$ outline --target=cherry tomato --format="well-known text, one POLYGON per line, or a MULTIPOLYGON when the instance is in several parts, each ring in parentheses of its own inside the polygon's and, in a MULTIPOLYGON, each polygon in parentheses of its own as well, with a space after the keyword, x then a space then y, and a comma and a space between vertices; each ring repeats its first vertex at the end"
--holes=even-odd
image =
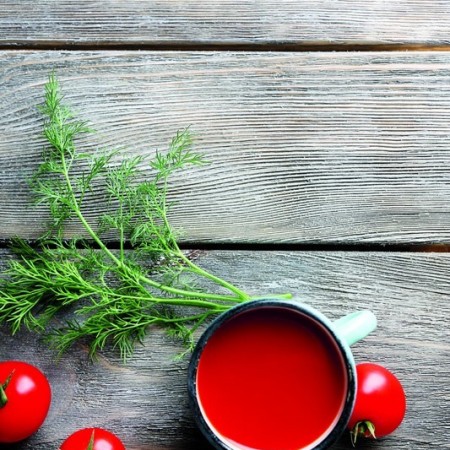
POLYGON ((44 421, 47 415, 51 401, 51 390, 49 382, 43 373, 36 367, 27 363, 19 361, 8 361, 4 362, 0 362, 0 443, 12 443, 20 441, 27 438, 37 431, 44 421))
POLYGON ((61 446, 59 450, 126 450, 124 445, 119 438, 109 431, 99 428, 85 428, 75 432, 66 439, 61 446))
POLYGON ((357 379, 357 388, 355 405, 348 426, 352 433, 353 442, 356 442, 357 436, 372 437, 382 437, 392 433, 400 424, 404 417, 406 409, 406 400, 403 388, 399 380, 387 369, 377 364, 371 363, 361 363, 356 365, 357 379))

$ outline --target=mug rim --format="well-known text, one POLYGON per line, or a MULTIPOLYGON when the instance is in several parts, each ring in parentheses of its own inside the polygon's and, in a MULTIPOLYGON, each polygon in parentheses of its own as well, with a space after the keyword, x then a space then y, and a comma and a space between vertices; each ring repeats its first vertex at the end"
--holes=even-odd
POLYGON ((243 312, 262 307, 274 307, 290 309, 305 314, 326 328, 335 342, 343 358, 347 377, 347 387, 342 411, 336 423, 329 433, 310 450, 325 450, 338 440, 345 430, 354 406, 356 394, 356 369, 354 359, 349 346, 336 332, 331 321, 318 310, 295 299, 289 300, 269 298, 260 299, 247 301, 232 307, 214 319, 201 335, 192 353, 188 369, 188 388, 189 402, 196 422, 202 433, 215 448, 221 450, 235 450, 220 438, 207 422, 201 410, 197 390, 197 373, 200 357, 209 339, 226 321, 243 312))

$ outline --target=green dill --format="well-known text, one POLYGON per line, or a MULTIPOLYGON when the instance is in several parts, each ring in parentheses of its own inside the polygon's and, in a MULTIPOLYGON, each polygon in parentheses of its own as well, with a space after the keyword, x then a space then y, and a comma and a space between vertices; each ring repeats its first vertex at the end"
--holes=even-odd
POLYGON ((118 161, 119 152, 83 153, 77 151, 76 141, 81 135, 92 132, 87 123, 76 118, 64 101, 56 78, 52 73, 45 87, 45 101, 39 108, 44 118, 43 133, 47 143, 43 153, 43 160, 30 183, 36 203, 48 206, 50 219, 47 230, 33 247, 20 238, 14 241, 12 247, 16 256, 9 264, 0 285, 0 323, 8 324, 13 334, 23 327, 45 333, 60 353, 79 340, 88 342, 91 356, 109 344, 118 349, 124 360, 131 355, 136 344, 142 341, 153 325, 164 326, 170 334, 179 338, 191 349, 194 344, 194 333, 206 320, 238 303, 254 298, 230 283, 196 265, 180 248, 177 242, 178 232, 171 227, 168 218, 169 203, 167 199, 169 178, 175 172, 187 167, 205 164, 204 157, 193 150, 191 133, 188 128, 177 133, 166 152, 157 152, 151 161, 140 155, 118 161), (100 216, 97 226, 92 225, 85 214, 85 203, 93 199, 104 199, 108 212, 100 216), (79 222, 84 230, 84 237, 66 239, 65 229, 68 223, 79 222), (107 243, 112 235, 119 243, 118 249, 112 250, 107 243), (203 287, 214 283, 214 292, 206 291, 203 287), (148 178, 148 165, 153 177, 148 178))

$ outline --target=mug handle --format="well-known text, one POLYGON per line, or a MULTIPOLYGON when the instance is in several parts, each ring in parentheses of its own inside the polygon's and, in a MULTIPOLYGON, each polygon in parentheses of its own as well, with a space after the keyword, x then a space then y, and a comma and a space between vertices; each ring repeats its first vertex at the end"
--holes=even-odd
POLYGON ((333 322, 333 327, 337 334, 350 346, 357 342, 365 337, 375 329, 377 325, 377 320, 374 314, 369 310, 364 310, 351 313, 333 322))

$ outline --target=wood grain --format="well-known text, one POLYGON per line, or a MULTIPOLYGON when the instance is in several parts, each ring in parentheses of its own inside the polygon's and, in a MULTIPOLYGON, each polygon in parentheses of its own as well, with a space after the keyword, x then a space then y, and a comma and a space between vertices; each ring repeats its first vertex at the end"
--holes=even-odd
MULTIPOLYGON (((197 263, 234 282, 246 291, 258 294, 292 291, 301 300, 319 309, 333 320, 354 310, 371 308, 378 318, 379 326, 373 334, 353 347, 357 362, 370 360, 380 363, 391 369, 401 380, 407 393, 408 407, 406 418, 400 428, 391 436, 376 443, 361 443, 361 449, 449 449, 450 417, 450 312, 449 291, 450 254, 347 252, 221 252, 200 253, 197 263)), ((39 432, 27 442, 7 449, 22 450, 55 450, 65 436, 80 427, 95 425, 112 429, 122 437, 128 450, 171 449, 205 449, 209 448, 197 430, 188 406, 186 384, 186 369, 188 361, 174 362, 173 357, 181 348, 157 330, 146 340, 126 366, 122 366, 113 350, 104 352, 96 363, 89 363, 84 346, 77 346, 57 362, 47 347, 31 334, 23 332, 12 339, 4 327, 0 332, 0 359, 19 358, 36 363, 47 373, 53 386, 54 398, 49 417, 39 432)), ((352 448, 346 437, 332 449, 341 450, 352 448)), ((3 251, 0 260, 3 268, 8 255, 3 251)))
POLYGON ((420 47, 449 45, 448 30, 450 26, 450 5, 444 1, 414 0, 384 1, 342 0, 336 1, 286 0, 277 2, 273 0, 218 0, 203 2, 192 0, 151 1, 147 0, 108 0, 100 2, 85 0, 20 0, 1 0, 0 5, 0 45, 16 48, 22 46, 46 47, 71 46, 134 45, 139 47, 169 45, 181 47, 213 45, 225 47, 232 45, 298 46, 363 45, 406 45, 420 47))
MULTIPOLYGON (((2 91, 0 95, 0 165, 2 173, 0 180, 0 239, 7 239, 16 234, 30 238, 38 236, 45 220, 45 210, 31 208, 27 179, 39 163, 43 141, 40 137, 42 122, 36 107, 43 99, 43 86, 50 71, 56 69, 68 101, 99 132, 80 142, 80 149, 90 151, 107 146, 122 149, 125 154, 154 154, 155 149, 164 149, 176 130, 190 125, 197 138, 197 147, 212 162, 209 166, 184 173, 175 179, 171 187, 171 199, 177 202, 171 213, 172 224, 183 227, 187 242, 344 243, 400 243, 449 242, 450 192, 450 54, 446 52, 336 53, 174 52, 0 52, 2 91)), ((106 206, 101 193, 97 190, 88 202, 86 214, 94 224, 106 206)), ((74 223, 68 233, 79 233, 80 227, 74 223)))

